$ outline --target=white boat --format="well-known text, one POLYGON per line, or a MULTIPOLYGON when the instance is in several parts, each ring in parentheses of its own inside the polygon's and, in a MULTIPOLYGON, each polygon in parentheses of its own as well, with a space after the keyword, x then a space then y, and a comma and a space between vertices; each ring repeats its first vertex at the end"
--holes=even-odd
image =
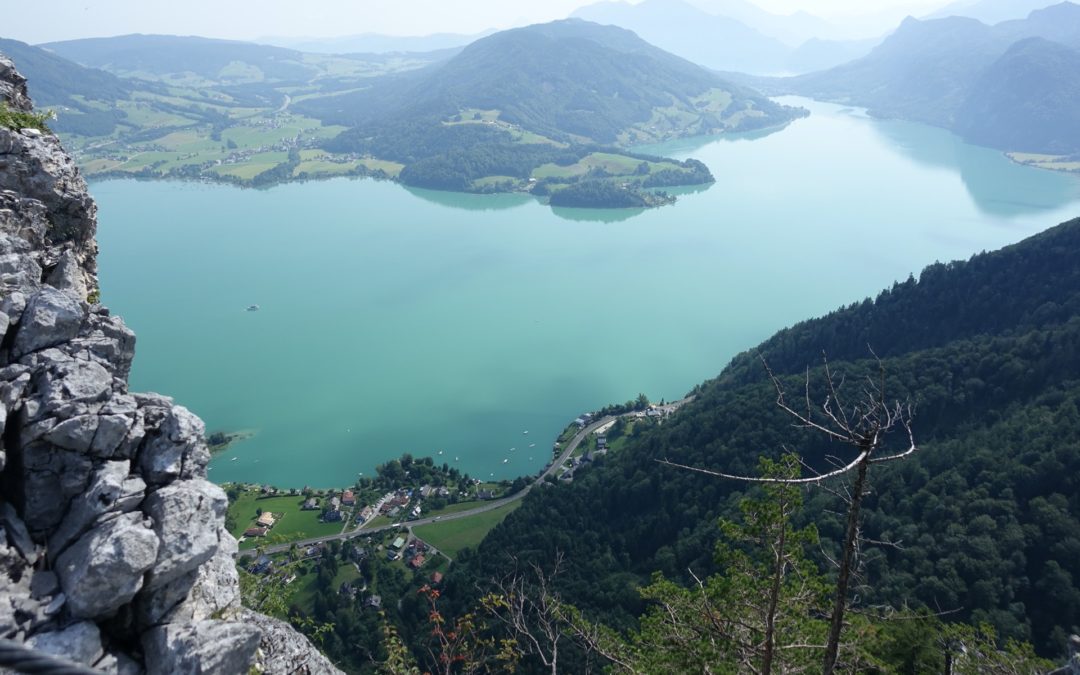
POLYGON ((230 461, 237 461, 238 459, 239 458, 234 456, 230 461))
POLYGON ((509 461, 509 459, 504 459, 503 462, 503 464, 507 464, 509 461))
POLYGON ((257 304, 252 304, 252 305, 247 306, 246 311, 251 312, 255 312, 260 311, 261 307, 257 304))

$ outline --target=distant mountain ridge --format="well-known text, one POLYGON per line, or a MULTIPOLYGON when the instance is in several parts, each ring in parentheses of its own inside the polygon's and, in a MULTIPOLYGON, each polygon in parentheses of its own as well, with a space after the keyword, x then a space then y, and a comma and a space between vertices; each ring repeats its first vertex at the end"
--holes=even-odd
POLYGON ((30 92, 39 107, 61 108, 77 114, 63 114, 51 124, 57 131, 86 131, 92 129, 97 133, 111 133, 122 116, 110 109, 115 100, 128 97, 135 88, 131 83, 102 70, 84 67, 52 53, 19 41, 0 38, 0 52, 18 63, 20 68, 30 76, 30 92))
POLYGON ((461 48, 477 40, 492 34, 494 29, 467 35, 462 34, 442 33, 423 36, 398 36, 368 33, 327 38, 302 38, 268 37, 253 40, 258 44, 270 45, 310 53, 339 54, 361 53, 380 54, 430 52, 461 48))
MULTIPOLYGON (((380 83, 368 90, 295 105, 297 109, 326 123, 353 127, 326 145, 326 149, 383 157, 406 165, 401 179, 412 185, 462 190, 486 176, 497 175, 513 181, 532 180, 545 186, 558 184, 555 177, 540 179, 531 173, 541 165, 570 166, 585 161, 591 146, 627 146, 682 136, 744 131, 783 124, 805 113, 776 104, 755 92, 728 83, 715 74, 645 42, 631 31, 573 19, 505 31, 475 42, 447 62, 380 83)), ((598 179, 610 179, 611 168, 587 172, 598 179)), ((705 179, 707 171, 694 167, 695 180, 705 179)), ((662 184, 673 185, 674 176, 667 172, 662 184)), ((588 194, 611 193, 597 188, 588 194)), ((560 168, 545 173, 565 174, 560 168)))
POLYGON ((648 122, 654 108, 674 106, 688 112, 696 108, 699 125, 693 130, 707 133, 767 126, 790 119, 790 112, 761 96, 728 83, 709 71, 648 44, 628 30, 576 20, 568 20, 506 31, 476 42, 445 64, 397 79, 369 92, 335 98, 332 111, 299 104, 310 113, 336 123, 399 122, 404 118, 444 118, 468 108, 500 108, 504 120, 561 141, 585 140, 611 144, 632 126, 648 122), (721 115, 710 114, 690 100, 715 88, 726 88, 732 99, 721 115))
POLYGON ((1005 21, 1025 18, 1032 12, 1055 4, 1058 0, 959 0, 943 8, 924 17, 926 19, 944 18, 950 16, 961 16, 976 19, 984 23, 992 25, 1005 21))
POLYGON ((278 81, 298 80, 309 76, 315 69, 304 64, 303 54, 299 51, 245 42, 186 36, 132 34, 105 38, 94 38, 47 43, 39 46, 85 66, 102 69, 121 75, 136 75, 143 73, 158 76, 175 73, 179 70, 189 71, 203 78, 246 80, 245 69, 258 68, 267 79, 278 81), (235 66, 235 73, 228 73, 230 66, 235 66))
POLYGON ((779 29, 776 22, 799 21, 800 17, 780 17, 755 8, 747 9, 738 3, 717 3, 716 14, 696 4, 679 0, 648 0, 635 4, 619 0, 591 4, 575 11, 572 17, 607 25, 613 25, 633 31, 649 43, 703 66, 716 70, 760 74, 802 73, 839 64, 867 54, 877 41, 839 41, 820 38, 834 32, 821 20, 805 15, 803 30, 798 33, 806 38, 792 38, 794 31, 779 29), (753 27, 743 17, 757 18, 753 27))
POLYGON ((1008 21, 991 26, 970 18, 954 16, 927 21, 908 18, 895 33, 866 57, 832 69, 775 82, 775 90, 867 107, 874 115, 914 120, 952 129, 973 142, 1009 151, 1064 154, 1080 151, 1080 139, 1073 112, 1080 104, 1067 51, 1080 49, 1080 5, 1065 2, 1033 12, 1027 19, 1008 21), (1052 95, 1054 105, 1010 95, 1005 83, 1017 85, 1017 91, 1037 92, 1043 102, 1052 95), (1033 38, 1041 39, 1019 51, 1011 50, 1017 43, 1033 38))

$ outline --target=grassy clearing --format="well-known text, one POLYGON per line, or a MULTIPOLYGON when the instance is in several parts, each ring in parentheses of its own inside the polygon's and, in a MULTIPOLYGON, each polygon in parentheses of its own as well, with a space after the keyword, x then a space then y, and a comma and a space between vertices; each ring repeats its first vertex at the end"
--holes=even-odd
POLYGON ((516 129, 512 132, 514 142, 520 144, 545 144, 563 148, 569 147, 568 143, 562 143, 554 140, 547 137, 530 131, 516 129))
POLYGON ((497 176, 489 176, 474 180, 473 185, 473 189, 483 189, 487 187, 493 187, 509 183, 514 186, 519 186, 522 182, 520 179, 509 176, 497 176))
MULTIPOLYGON (((307 611, 312 611, 315 597, 318 574, 313 571, 297 578, 290 601, 307 611)), ((343 583, 356 581, 362 577, 351 563, 339 563, 338 573, 335 577, 331 588, 338 589, 343 583)))
POLYGON ((328 175, 345 174, 351 172, 360 164, 356 161, 344 162, 335 162, 327 160, 311 160, 302 162, 293 170, 293 175, 296 176, 306 173, 310 175, 328 175))
MULTIPOLYGON (((573 165, 561 166, 554 164, 544 164, 533 171, 533 177, 539 180, 550 178, 571 178, 585 176, 591 169, 601 169, 614 176, 634 176, 643 161, 628 156, 609 153, 592 153, 573 165)), ((676 170, 678 166, 670 162, 646 162, 650 172, 671 168, 676 170)))
POLYGON ((426 511, 422 514, 424 518, 452 514, 457 513, 481 506, 484 502, 472 501, 467 501, 449 505, 443 509, 431 511, 426 511))
POLYGON ((483 538, 509 514, 521 506, 521 501, 519 500, 507 506, 471 517, 427 525, 414 528, 414 534, 438 549, 450 558, 454 558, 462 549, 477 546, 483 538))
POLYGON ((382 170, 386 174, 391 177, 397 177, 404 168, 404 164, 391 161, 368 158, 359 160, 359 163, 372 171, 382 170))
POLYGON ((461 110, 459 114, 450 120, 448 124, 461 124, 474 123, 497 122, 502 112, 496 109, 486 110, 470 108, 461 110))
POLYGON ((235 523, 230 533, 237 537, 254 524, 259 509, 273 513, 279 519, 267 538, 250 539, 241 544, 241 548, 246 550, 258 547, 268 539, 279 540, 286 542, 339 533, 344 523, 324 523, 319 521, 320 511, 304 511, 300 508, 305 498, 298 496, 287 496, 263 498, 257 491, 241 492, 236 501, 229 506, 229 512, 235 523))
POLYGON ((242 179, 250 179, 263 172, 287 161, 289 153, 283 152, 267 152, 256 154, 239 163, 214 167, 210 170, 221 175, 230 175, 242 179))

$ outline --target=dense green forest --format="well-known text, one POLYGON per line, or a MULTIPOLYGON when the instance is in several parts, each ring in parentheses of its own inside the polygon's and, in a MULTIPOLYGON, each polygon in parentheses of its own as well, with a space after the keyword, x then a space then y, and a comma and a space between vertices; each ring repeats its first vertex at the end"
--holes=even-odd
POLYGON ((658 196, 599 180, 585 180, 561 189, 551 195, 550 202, 552 206, 580 208, 600 207, 605 208, 644 208, 664 202, 663 196, 658 196))
MULTIPOLYGON (((1062 655, 1066 636, 1080 628, 1080 526, 1077 477, 1080 473, 1080 271, 1074 261, 1080 246, 1080 221, 1073 221, 1012 247, 959 263, 937 264, 877 297, 788 329, 736 359, 719 377, 698 387, 696 400, 669 422, 635 436, 623 451, 607 457, 569 484, 535 492, 471 554, 460 556, 449 579, 448 595, 469 606, 484 582, 531 561, 541 564, 565 556, 559 589, 588 614, 622 630, 632 628, 649 605, 637 591, 655 570, 679 581, 719 571, 713 555, 719 516, 732 517, 744 492, 744 485, 658 465, 657 458, 738 474, 754 475, 759 455, 779 457, 784 447, 796 449, 811 467, 830 467, 826 458, 844 450, 796 429, 775 404, 776 394, 757 356, 763 356, 787 390, 801 392, 808 367, 811 382, 821 382, 823 350, 851 388, 877 370, 868 345, 883 359, 890 396, 913 402, 919 452, 908 460, 880 467, 865 505, 864 535, 871 540, 897 543, 867 555, 858 599, 866 606, 925 607, 958 620, 991 624, 1002 636, 1032 641, 1043 655, 1062 655)), ((810 552, 821 566, 835 550, 843 525, 832 493, 809 489, 799 525, 814 524, 820 533, 824 553, 810 552)), ((825 391, 811 387, 810 399, 824 401, 825 391)))
MULTIPOLYGON (((1045 672, 1048 667, 1024 642, 1054 662, 1064 656, 1067 636, 1080 630, 1080 478, 1080 266, 1080 219, 999 251, 977 255, 965 262, 937 263, 881 294, 787 329, 733 360, 720 376, 697 387, 694 400, 662 423, 618 424, 607 435, 621 447, 576 473, 574 481, 536 489, 474 550, 463 550, 436 591, 425 574, 408 579, 374 558, 364 573, 401 600, 379 612, 335 591, 328 570, 313 615, 294 607, 294 620, 318 636, 327 652, 353 672, 377 672, 389 662, 433 667, 446 653, 502 673, 508 652, 518 672, 549 672, 550 653, 534 647, 506 616, 527 609, 534 633, 552 615, 562 641, 559 672, 583 672, 606 664, 617 672, 698 672, 708 663, 761 663, 764 614, 755 599, 776 593, 775 657, 783 667, 818 669, 821 645, 846 517, 841 478, 822 486, 747 488, 747 484, 666 466, 658 459, 743 476, 812 474, 850 461, 853 449, 794 425, 791 415, 777 407, 777 384, 800 408, 804 396, 816 406, 837 395, 849 403, 884 373, 884 398, 909 403, 917 452, 901 461, 875 466, 863 503, 860 554, 840 651, 841 672, 884 673, 943 672, 948 660, 956 673, 1045 672), (791 576, 769 584, 777 541, 791 576), (512 598, 539 602, 522 610, 512 598)), ((888 450, 903 451, 909 441, 903 432, 885 442, 888 450)))

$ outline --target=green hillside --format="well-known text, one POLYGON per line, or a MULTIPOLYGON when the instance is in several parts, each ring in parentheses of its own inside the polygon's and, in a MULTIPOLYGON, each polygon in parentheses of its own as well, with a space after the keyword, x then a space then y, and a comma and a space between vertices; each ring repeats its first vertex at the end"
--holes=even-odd
POLYGON ((619 152, 629 159, 627 170, 595 172, 587 178, 612 181, 620 189, 635 193, 632 198, 606 199, 615 194, 608 188, 589 191, 592 206, 623 206, 651 199, 637 188, 708 183, 713 178, 698 166, 688 167, 638 156, 604 147, 620 147, 686 136, 751 130, 783 124, 805 113, 773 103, 760 95, 728 83, 712 73, 646 43, 628 30, 570 20, 506 31, 475 42, 446 63, 388 80, 364 91, 298 103, 297 109, 326 123, 353 127, 325 145, 326 150, 385 158, 407 165, 400 177, 408 185, 451 190, 525 189, 548 195, 583 177, 556 177, 536 173, 543 165, 573 166, 596 152, 619 152))
POLYGON ((107 70, 116 74, 146 78, 189 73, 214 81, 303 81, 309 79, 317 68, 305 62, 303 53, 293 50, 234 41, 163 35, 127 35, 107 38, 93 38, 47 43, 40 46, 68 59, 89 67, 107 70))
POLYGON ((1014 44, 1006 54, 985 70, 957 115, 956 128, 961 135, 974 143, 1007 149, 1023 149, 1028 152, 1062 155, 1080 151, 1080 140, 1077 136, 1080 122, 1080 52, 1040 38, 1031 38, 1014 44))
POLYGON ((290 111, 291 101, 329 96, 366 87, 380 76, 422 67, 441 57, 424 55, 370 55, 350 56, 314 55, 226 41, 164 36, 126 36, 51 43, 48 49, 11 40, 0 40, 0 52, 12 58, 28 80, 29 93, 39 107, 57 113, 51 123, 88 177, 129 176, 144 178, 194 178, 248 185, 265 185, 286 180, 360 174, 394 179, 403 166, 393 161, 332 155, 318 145, 344 130, 290 111), (83 66, 57 53, 62 52, 110 70, 83 66))
MULTIPOLYGON (((544 565, 559 553, 566 557, 560 590, 578 606, 612 626, 632 627, 646 606, 636 589, 655 571, 688 583, 688 568, 701 577, 716 570, 717 517, 734 515, 745 485, 661 466, 658 458, 734 474, 755 475, 760 455, 779 457, 785 447, 799 450, 808 465, 822 471, 846 456, 844 448, 797 429, 776 406, 776 393, 757 356, 762 355, 786 388, 801 401, 805 378, 822 383, 822 352, 852 398, 877 368, 867 346, 882 358, 889 396, 913 403, 918 453, 907 460, 876 468, 865 504, 864 537, 899 544, 868 551, 858 593, 862 607, 927 607, 953 621, 987 622, 1005 636, 1030 640, 1048 657, 1064 654, 1065 638, 1080 626, 1080 304, 1080 219, 995 253, 979 255, 966 262, 936 264, 877 296, 783 331, 733 362, 716 378, 697 387, 695 400, 662 426, 635 424, 624 447, 576 475, 572 483, 530 493, 522 507, 489 535, 474 555, 462 554, 452 576, 451 595, 473 599, 477 584, 533 561, 544 565)), ((834 558, 843 527, 842 507, 828 490, 809 490, 801 519, 818 527, 826 554, 834 558)), ((811 400, 824 401, 826 393, 817 384, 808 391, 811 400)), ((825 557, 816 558, 828 575, 825 557)))

